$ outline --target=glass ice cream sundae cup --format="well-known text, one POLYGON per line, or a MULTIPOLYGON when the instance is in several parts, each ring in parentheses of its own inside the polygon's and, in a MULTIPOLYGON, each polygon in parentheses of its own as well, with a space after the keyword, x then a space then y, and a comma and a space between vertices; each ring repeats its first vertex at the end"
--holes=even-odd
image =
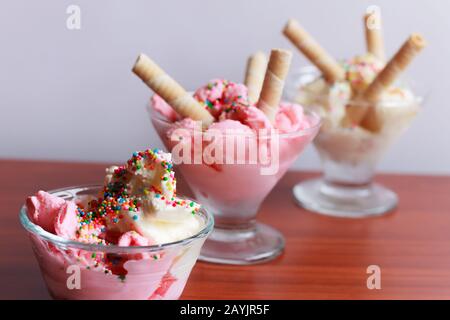
POLYGON ((381 22, 379 12, 370 12, 364 16, 367 47, 367 53, 337 62, 294 19, 289 20, 282 32, 314 65, 291 76, 285 89, 286 98, 320 114, 323 124, 314 144, 322 161, 323 171, 323 178, 302 182, 295 186, 293 191, 296 199, 301 206, 314 212, 341 217, 360 217, 383 214, 393 209, 397 204, 398 200, 395 193, 373 182, 375 168, 391 145, 410 125, 420 108, 423 98, 410 84, 402 83, 400 75, 425 46, 425 41, 421 35, 415 33, 411 35, 389 61, 385 61, 384 49, 380 27, 381 22))
MULTIPOLYGON (((44 279, 51 296, 56 299, 79 299, 86 300, 97 299, 101 300, 110 299, 116 300, 133 299, 162 299, 167 300, 178 299, 182 293, 191 271, 196 262, 203 244, 206 238, 213 228, 213 218, 206 210, 201 209, 198 214, 204 222, 204 227, 196 234, 188 238, 178 241, 159 245, 139 246, 126 246, 89 244, 68 240, 46 231, 31 221, 25 206, 20 210, 20 219, 23 226, 29 233, 30 239, 44 279), (108 262, 105 266, 103 262, 105 258, 108 262)), ((49 193, 67 200, 73 200, 80 197, 97 195, 102 186, 79 186, 51 191, 49 193)))
POLYGON ((321 178, 301 182, 294 187, 293 193, 300 205, 312 211, 324 214, 345 217, 362 217, 383 214, 395 208, 398 202, 397 196, 394 192, 379 184, 373 182, 377 166, 394 142, 407 130, 419 111, 423 102, 423 95, 418 95, 422 89, 407 83, 398 83, 395 87, 377 106, 383 126, 378 132, 372 132, 358 126, 343 127, 338 123, 342 120, 346 107, 363 108, 367 107, 367 102, 355 99, 341 99, 345 93, 340 92, 333 96, 328 93, 317 81, 319 74, 318 70, 312 66, 301 69, 291 75, 285 92, 287 99, 300 103, 310 110, 314 110, 322 116, 322 126, 314 141, 314 145, 321 159, 323 174, 321 178))
MULTIPOLYGON (((205 154, 197 156, 202 160, 197 163, 181 163, 177 166, 193 192, 196 198, 215 218, 215 229, 203 247, 200 259, 216 263, 247 264, 266 261, 274 258, 280 254, 284 247, 284 238, 278 231, 264 224, 257 222, 256 217, 262 202, 291 165, 315 136, 320 126, 320 121, 314 113, 307 115, 313 125, 305 129, 301 129, 288 133, 273 135, 269 133, 255 137, 251 132, 223 133, 218 136, 224 146, 224 161, 215 162, 208 164, 205 154), (261 157, 252 163, 248 156, 249 148, 255 138, 253 145, 259 144, 260 148, 256 152, 268 153, 268 161, 261 161, 261 157), (230 156, 230 152, 225 145, 227 140, 232 142, 237 149, 237 144, 242 143, 247 157, 238 158, 236 154, 230 156), (223 163, 230 159, 230 163, 223 163), (275 163, 270 163, 273 159, 275 163)), ((162 141, 170 151, 179 147, 180 141, 173 141, 168 133, 173 129, 173 123, 164 118, 154 109, 150 108, 151 120, 162 141)), ((202 151, 207 148, 205 133, 200 130, 193 133, 199 135, 198 141, 202 141, 203 146, 202 151)))
POLYGON ((51 296, 56 299, 104 300, 109 299, 176 299, 180 297, 205 240, 213 228, 213 216, 195 202, 175 195, 175 180, 169 155, 155 149, 136 153, 125 166, 108 168, 104 186, 82 186, 60 189, 47 192, 41 191, 30 197, 20 211, 20 221, 28 233, 45 282, 51 296))
POLYGON ((132 70, 155 92, 149 107, 151 121, 166 148, 172 152, 174 161, 197 199, 215 217, 215 228, 202 250, 200 259, 210 262, 232 264, 251 264, 267 261, 279 255, 284 247, 284 239, 280 232, 255 220, 262 202, 286 171, 317 133, 320 126, 320 118, 312 112, 305 112, 300 105, 281 101, 284 80, 290 64, 291 54, 288 50, 273 49, 268 64, 262 53, 255 56, 247 72, 246 85, 217 78, 192 93, 186 91, 149 58, 141 54, 132 70))

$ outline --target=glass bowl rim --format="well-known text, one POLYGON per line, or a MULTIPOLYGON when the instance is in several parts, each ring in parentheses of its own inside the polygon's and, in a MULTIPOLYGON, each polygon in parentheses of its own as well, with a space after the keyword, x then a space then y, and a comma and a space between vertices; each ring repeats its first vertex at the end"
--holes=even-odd
MULTIPOLYGON (((292 132, 285 132, 283 133, 277 132, 277 136, 281 138, 289 138, 301 136, 306 136, 312 134, 321 127, 322 123, 322 119, 316 112, 306 109, 302 107, 304 114, 314 119, 314 124, 309 127, 304 129, 300 129, 292 132)), ((163 116, 156 110, 152 106, 151 99, 147 105, 147 111, 149 112, 151 119, 166 125, 170 125, 174 123, 169 120, 163 116)), ((258 139, 268 139, 272 137, 271 130, 268 130, 267 134, 257 134, 258 139)), ((230 134, 230 136, 237 136, 240 134, 230 134)), ((247 137, 246 133, 242 134, 247 137)), ((286 102, 293 103, 293 102, 286 101, 286 102)), ((205 133, 202 130, 201 133, 205 133)), ((194 132, 199 132, 198 130, 194 132)), ((226 133, 223 135, 227 135, 226 133)))
MULTIPOLYGON (((298 83, 301 76, 312 75, 316 76, 314 80, 321 74, 317 67, 313 65, 307 65, 292 70, 287 77, 284 92, 284 98, 288 101, 295 101, 295 93, 298 91, 300 83, 298 83)), ((423 103, 430 94, 429 89, 425 88, 419 83, 408 78, 401 77, 397 80, 407 85, 407 88, 411 90, 414 98, 412 102, 421 106, 423 103), (416 94, 417 90, 420 93, 416 94)), ((346 104, 348 105, 365 107, 373 105, 373 103, 362 101, 356 97, 348 100, 346 104)), ((399 106, 403 106, 405 103, 400 103, 394 99, 384 99, 377 104, 388 104, 395 103, 399 106)), ((319 101, 328 101, 328 94, 321 94, 317 97, 319 101)), ((304 85, 309 83, 313 80, 301 84, 304 85)))
MULTIPOLYGON (((112 245, 90 244, 64 238, 47 231, 38 225, 32 222, 28 215, 28 213, 25 203, 20 210, 19 216, 22 226, 29 232, 37 236, 58 246, 66 246, 72 248, 82 249, 88 251, 92 251, 114 253, 124 253, 155 252, 181 246, 185 246, 195 241, 206 237, 210 234, 214 226, 214 216, 201 205, 200 211, 206 219, 205 226, 193 236, 173 242, 147 246, 124 246, 112 245)), ((48 193, 67 192, 74 190, 84 191, 96 188, 102 188, 102 185, 92 184, 80 185, 49 190, 48 193)), ((186 197, 181 198, 191 200, 190 198, 186 197)))

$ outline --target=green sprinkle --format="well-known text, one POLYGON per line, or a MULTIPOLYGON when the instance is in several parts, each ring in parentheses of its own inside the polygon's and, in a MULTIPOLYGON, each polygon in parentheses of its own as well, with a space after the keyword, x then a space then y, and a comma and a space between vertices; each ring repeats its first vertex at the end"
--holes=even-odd
POLYGON ((207 100, 205 102, 208 107, 212 109, 214 107, 211 101, 207 100))

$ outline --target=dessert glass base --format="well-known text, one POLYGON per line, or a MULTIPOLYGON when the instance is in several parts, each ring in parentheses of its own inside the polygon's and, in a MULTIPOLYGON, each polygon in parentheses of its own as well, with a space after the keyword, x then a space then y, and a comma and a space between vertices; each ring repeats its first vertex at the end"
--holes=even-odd
POLYGON ((256 223, 252 227, 240 230, 238 229, 231 229, 215 228, 207 241, 203 247, 199 259, 203 261, 215 263, 241 265, 253 264, 265 262, 274 259, 282 253, 284 246, 284 239, 280 232, 264 224, 256 223))
POLYGON ((343 185, 326 182, 323 178, 301 182, 293 188, 293 194, 298 204, 304 208, 313 212, 336 217, 359 218, 384 214, 392 210, 397 206, 398 200, 397 195, 392 191, 378 184, 371 183, 371 184, 359 186, 349 185, 343 185))

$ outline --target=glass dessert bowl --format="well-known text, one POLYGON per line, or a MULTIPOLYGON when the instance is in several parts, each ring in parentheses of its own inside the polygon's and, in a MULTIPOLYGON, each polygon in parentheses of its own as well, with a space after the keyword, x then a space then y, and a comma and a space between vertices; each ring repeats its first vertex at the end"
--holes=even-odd
POLYGON ((35 254, 50 293, 56 299, 177 299, 181 294, 191 270, 197 259, 202 245, 213 227, 213 217, 195 201, 178 197, 176 193, 176 181, 171 155, 158 149, 136 151, 124 165, 107 167, 103 186, 84 186, 61 189, 50 192, 40 190, 34 195, 28 197, 20 213, 20 220, 30 236, 35 254))
MULTIPOLYGON (((196 198, 215 218, 215 228, 202 249, 200 259, 211 262, 231 264, 249 264, 267 261, 276 257, 281 253, 284 247, 284 238, 277 230, 256 221, 256 216, 262 202, 268 194, 303 150, 314 138, 320 128, 320 118, 312 112, 304 115, 312 125, 307 128, 280 134, 266 133, 255 136, 252 131, 247 131, 232 133, 223 131, 216 136, 216 140, 223 144, 223 162, 219 163, 215 162, 208 164, 204 154, 198 154, 199 163, 179 163, 177 166, 193 192, 196 198), (257 145, 259 154, 252 161, 250 146, 257 145), (243 150, 243 158, 239 157, 229 147, 225 141, 231 141, 233 150, 243 150), (266 154, 266 158, 262 162, 261 153, 266 154)), ((153 125, 164 144, 170 150, 177 148, 184 142, 190 144, 194 139, 189 138, 177 139, 172 135, 174 122, 169 121, 153 108, 149 107, 149 111, 153 125)), ((202 145, 201 150, 206 150, 211 143, 205 132, 200 130, 190 132, 193 136, 198 135, 197 141, 202 145)))
POLYGON ((273 228, 256 222, 256 215, 263 200, 306 146, 316 135, 320 126, 320 119, 315 113, 305 113, 300 105, 281 101, 285 77, 289 70, 292 53, 288 50, 276 48, 271 50, 270 57, 266 63, 264 53, 258 53, 250 57, 247 65, 245 85, 223 79, 214 79, 192 93, 188 92, 149 57, 144 54, 139 55, 132 70, 154 93, 149 107, 151 121, 166 148, 172 152, 175 163, 196 197, 215 217, 216 227, 202 250, 200 259, 210 262, 232 264, 249 264, 267 261, 279 255, 284 247, 284 240, 281 234, 273 228))
POLYGON ((367 50, 365 54, 358 55, 337 62, 295 19, 290 19, 283 29, 283 33, 316 68, 306 68, 290 77, 285 92, 287 99, 303 105, 306 109, 315 110, 321 115, 323 125, 314 143, 322 161, 323 167, 323 178, 304 182, 295 186, 293 191, 296 199, 301 206, 312 211, 333 216, 348 217, 362 217, 386 213, 395 207, 398 201, 395 193, 372 182, 376 166, 386 151, 392 144, 408 127, 417 113, 422 102, 421 96, 400 81, 401 75, 414 59, 426 46, 426 40, 418 33, 412 33, 389 60, 385 59, 384 41, 381 29, 381 18, 379 10, 366 12, 363 18, 367 50))
MULTIPOLYGON (((20 221, 28 233, 45 282, 51 296, 56 299, 178 299, 184 288, 192 268, 196 262, 203 244, 206 238, 213 228, 213 218, 205 209, 200 209, 197 215, 202 219, 204 226, 199 232, 188 238, 175 242, 155 245, 141 246, 136 245, 128 246, 93 244, 70 240, 46 231, 41 227, 33 222, 26 207, 24 205, 20 212, 20 221)), ((98 186, 79 186, 51 191, 48 193, 66 200, 77 200, 97 195, 102 187, 98 186)))
POLYGON ((374 133, 359 126, 342 127, 340 123, 345 113, 346 108, 368 108, 367 102, 354 99, 341 99, 345 92, 325 93, 323 87, 320 83, 318 70, 311 66, 302 69, 290 76, 285 93, 287 99, 302 104, 306 109, 316 111, 321 115, 323 124, 314 142, 322 163, 323 173, 322 178, 302 182, 296 185, 293 190, 295 198, 302 207, 315 212, 340 217, 361 217, 384 214, 395 208, 398 202, 397 196, 393 191, 373 182, 376 168, 384 155, 391 146, 408 128, 420 109, 423 102, 423 92, 414 86, 398 81, 393 89, 378 102, 376 108, 382 127, 374 133))

